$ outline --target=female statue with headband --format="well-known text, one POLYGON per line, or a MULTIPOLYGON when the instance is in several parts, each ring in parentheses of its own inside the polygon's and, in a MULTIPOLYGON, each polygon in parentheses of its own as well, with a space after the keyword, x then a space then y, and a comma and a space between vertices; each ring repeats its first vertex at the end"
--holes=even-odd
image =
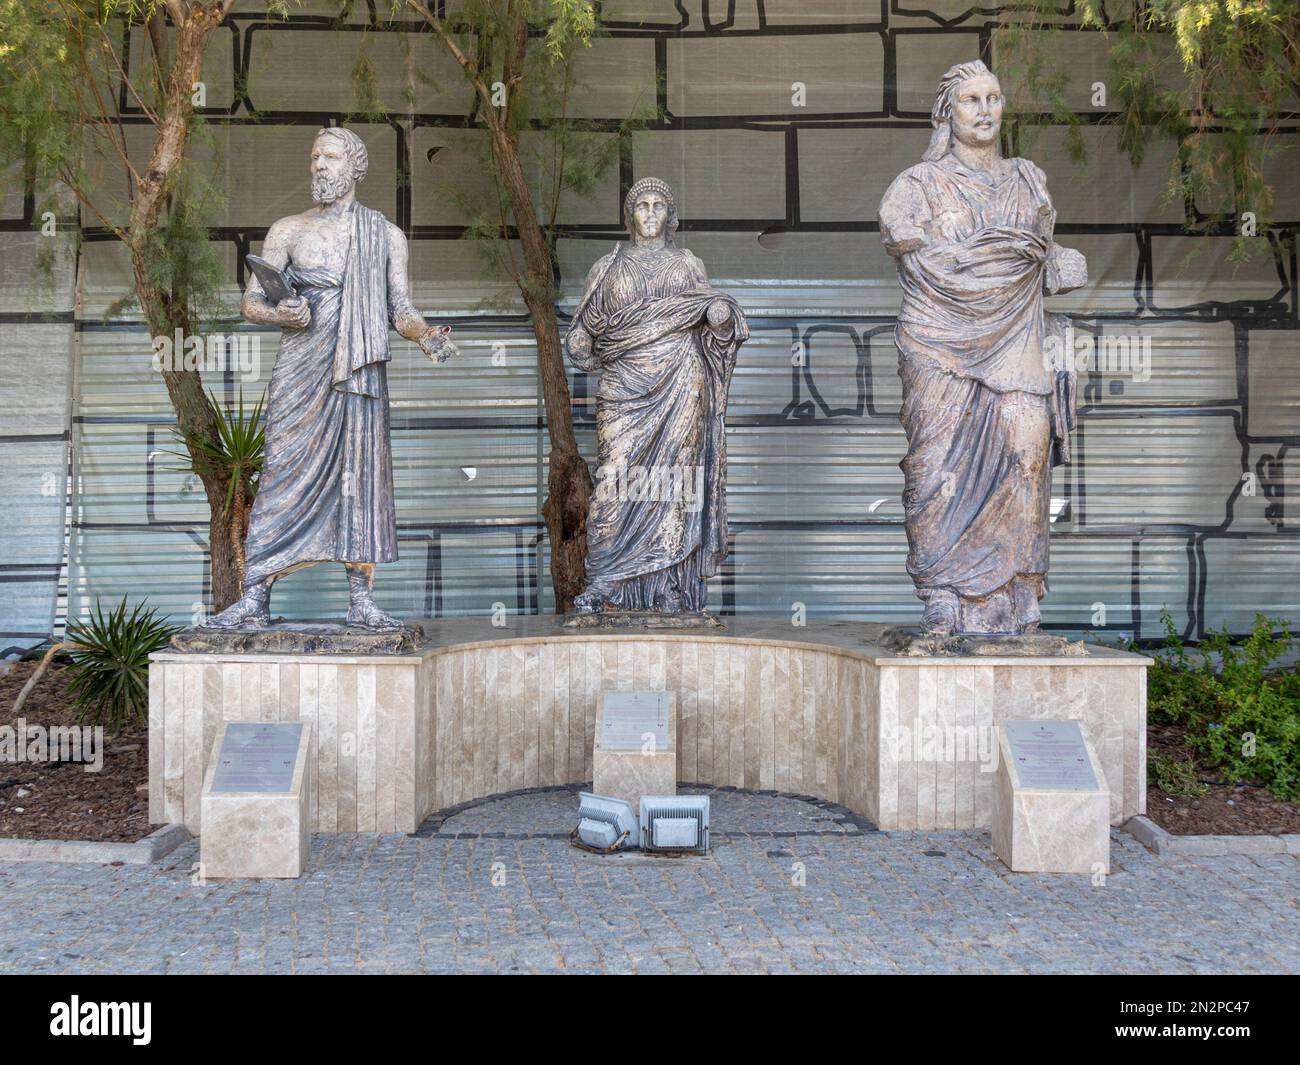
POLYGON ((724 419, 729 385, 738 349, 749 334, 745 316, 733 298, 711 288, 702 262, 673 242, 678 220, 673 191, 661 179, 647 178, 634 183, 624 201, 624 221, 631 238, 594 264, 565 341, 570 360, 581 370, 600 372, 597 400, 598 470, 587 522, 586 587, 575 601, 575 616, 614 611, 645 611, 675 615, 704 612, 707 578, 717 573, 727 553, 724 419))

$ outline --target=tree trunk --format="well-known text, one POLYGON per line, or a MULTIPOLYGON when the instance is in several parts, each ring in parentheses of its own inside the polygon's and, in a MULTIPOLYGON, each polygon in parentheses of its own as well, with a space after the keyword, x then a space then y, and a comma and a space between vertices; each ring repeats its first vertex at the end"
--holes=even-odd
MULTIPOLYGON (((209 7, 169 5, 176 26, 175 55, 166 74, 156 140, 147 165, 133 189, 127 239, 138 301, 152 334, 171 336, 177 328, 188 337, 191 325, 185 293, 163 291, 150 277, 149 259, 170 193, 170 180, 183 159, 192 115, 191 92, 200 75, 208 35, 224 20, 229 3, 216 3, 209 7)), ((190 455, 203 484, 208 504, 212 606, 218 612, 236 600, 242 590, 242 543, 234 539, 241 525, 224 512, 230 477, 204 469, 199 455, 190 447, 190 455)), ((166 369, 162 374, 177 420, 178 429, 186 440, 196 437, 214 442, 219 439, 217 414, 204 391, 200 374, 193 370, 166 369)))
POLYGON ((550 541, 552 582, 558 614, 566 612, 585 584, 586 520, 592 484, 589 468, 579 452, 573 428, 571 397, 566 376, 555 303, 553 254, 538 221, 530 189, 520 160, 517 137, 499 122, 491 122, 492 151, 509 202, 524 255, 525 275, 519 282, 535 334, 550 450, 547 497, 541 509, 550 541))
POLYGON ((542 508, 551 548, 551 574, 557 613, 567 612, 585 585, 585 563, 587 551, 586 522, 592 486, 588 465, 578 450, 573 432, 571 398, 564 369, 554 300, 535 301, 530 310, 537 342, 546 418, 552 446, 550 451, 547 496, 542 508), (570 441, 566 446, 557 446, 557 430, 570 441))

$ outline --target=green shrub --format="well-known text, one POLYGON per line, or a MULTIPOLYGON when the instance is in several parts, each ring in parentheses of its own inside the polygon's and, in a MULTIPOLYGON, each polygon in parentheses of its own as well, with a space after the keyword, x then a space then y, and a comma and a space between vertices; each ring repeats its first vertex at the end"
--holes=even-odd
POLYGON ((1300 675, 1294 667, 1280 671, 1274 664, 1289 650, 1292 640, 1286 623, 1257 614, 1252 632, 1240 646, 1234 646, 1225 629, 1200 644, 1200 661, 1192 662, 1166 610, 1160 616, 1166 632, 1165 654, 1156 658, 1148 677, 1148 717, 1185 726, 1187 744, 1230 781, 1261 782, 1277 799, 1300 800, 1300 675))
POLYGON ((68 688, 81 721, 101 725, 115 731, 147 719, 148 699, 148 655, 167 646, 171 635, 179 630, 159 618, 156 611, 139 604, 127 615, 127 599, 124 595, 121 603, 106 615, 97 599, 94 611, 87 621, 69 623, 65 639, 80 646, 71 652, 72 664, 68 688))
POLYGON ((1148 759, 1148 781, 1167 795, 1191 797, 1200 797, 1208 792, 1209 786, 1199 780, 1194 764, 1188 759, 1176 759, 1166 755, 1152 753, 1148 759))

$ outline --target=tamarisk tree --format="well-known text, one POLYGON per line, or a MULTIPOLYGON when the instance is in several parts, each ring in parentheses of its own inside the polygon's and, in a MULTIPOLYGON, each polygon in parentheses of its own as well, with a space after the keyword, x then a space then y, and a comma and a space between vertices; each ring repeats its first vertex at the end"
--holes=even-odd
MULTIPOLYGON (((201 218, 201 177, 190 164, 189 148, 202 115, 196 116, 194 98, 201 80, 204 56, 235 0, 0 0, 0 166, 21 167, 24 182, 43 199, 37 215, 71 191, 89 227, 102 227, 119 239, 129 258, 136 303, 152 336, 193 335, 221 280, 218 261, 201 218), (125 208, 97 177, 102 162, 125 170, 128 198, 125 208), (132 66, 129 59, 132 34, 148 39, 146 61, 132 66), (139 134, 127 138, 132 126, 148 132, 142 151, 139 134)), ((242 581, 242 547, 253 486, 248 465, 222 463, 225 415, 205 393, 199 371, 172 364, 160 370, 194 472, 201 478, 210 514, 209 540, 213 607, 220 609, 237 599, 242 581)), ((286 4, 271 2, 267 11, 284 14, 286 4)))
MULTIPOLYGON (((574 85, 574 59, 598 31, 597 6, 588 0, 468 0, 440 18, 426 0, 398 0, 393 9, 407 7, 422 16, 433 36, 457 63, 474 92, 473 121, 486 132, 499 203, 496 217, 478 227, 475 236, 496 236, 504 250, 504 263, 521 292, 534 332, 550 448, 547 496, 542 508, 550 545, 552 583, 558 612, 566 611, 583 587, 586 552, 586 518, 592 487, 591 475, 576 443, 556 305, 556 256, 557 216, 563 191, 589 192, 601 174, 618 159, 618 137, 604 137, 596 148, 566 111, 574 85), (531 182, 520 133, 541 129, 549 139, 540 182, 531 182), (517 255, 510 238, 518 241, 517 255)), ((639 119, 632 115, 619 123, 617 133, 630 129, 639 119)))
MULTIPOLYGON (((1080 0, 1070 8, 1083 32, 1100 34, 1108 64, 1082 80, 1093 83, 1093 105, 1102 121, 1117 124, 1119 146, 1137 166, 1154 141, 1172 142, 1175 155, 1168 188, 1170 198, 1183 204, 1188 231, 1212 231, 1235 236, 1232 258, 1238 262, 1269 241, 1276 257, 1284 250, 1269 238, 1276 194, 1266 175, 1266 161, 1280 148, 1279 136, 1300 109, 1300 7, 1295 0, 1080 0)), ((1012 12, 994 36, 998 73, 1016 87, 1011 128, 1023 130, 1045 121, 1064 125, 1075 162, 1087 162, 1080 118, 1066 101, 1065 90, 1081 66, 1060 61, 1078 38, 1078 31, 1060 28, 1056 0, 1032 0, 1012 12), (1023 97, 1034 97, 1046 106, 1046 113, 1028 113, 1023 97)))

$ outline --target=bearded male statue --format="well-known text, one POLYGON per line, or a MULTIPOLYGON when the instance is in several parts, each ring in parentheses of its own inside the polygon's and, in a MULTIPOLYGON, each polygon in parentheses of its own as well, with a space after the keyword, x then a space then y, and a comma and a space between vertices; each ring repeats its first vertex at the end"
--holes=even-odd
POLYGON ((1029 633, 1038 629, 1049 556, 1050 466, 1068 458, 1068 433, 1074 422, 1074 377, 1052 357, 1052 336, 1064 321, 1044 312, 1044 296, 1086 284, 1084 256, 1053 242, 1055 214, 1041 169, 1026 159, 1000 157, 999 136, 1004 102, 999 82, 981 61, 952 66, 941 80, 932 110, 933 135, 921 163, 903 172, 887 189, 878 211, 882 242, 896 261, 904 297, 895 332, 903 384, 902 421, 907 435, 903 501, 909 548, 907 569, 925 606, 922 627, 928 635, 1029 633))
POLYGON ((358 135, 343 127, 329 127, 316 134, 310 160, 312 208, 274 223, 267 234, 258 266, 280 271, 290 294, 272 303, 255 275, 243 295, 242 314, 251 322, 282 327, 282 339, 267 394, 264 464, 250 517, 242 598, 201 627, 218 629, 259 628, 268 625, 270 592, 275 581, 293 571, 322 562, 342 562, 349 585, 348 624, 383 630, 400 628, 400 623, 373 602, 374 566, 398 559, 386 374, 390 325, 439 363, 455 352, 446 327, 429 326, 410 300, 407 241, 399 228, 355 200, 355 187, 367 172, 367 149, 358 135))

